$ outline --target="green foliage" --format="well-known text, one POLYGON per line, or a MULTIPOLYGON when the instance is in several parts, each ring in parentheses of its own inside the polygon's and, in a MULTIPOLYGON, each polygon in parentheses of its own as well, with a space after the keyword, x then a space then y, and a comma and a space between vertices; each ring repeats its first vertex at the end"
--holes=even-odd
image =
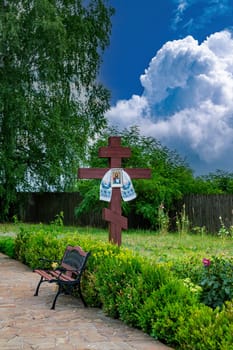
POLYGON ((220 170, 216 170, 216 172, 214 173, 209 173, 208 175, 200 176, 195 179, 195 184, 193 188, 193 193, 212 194, 232 194, 233 192, 233 173, 231 173, 224 171, 220 170))
POLYGON ((183 326, 178 328, 176 336, 177 342, 179 345, 179 349, 188 350, 207 350, 233 350, 233 322, 232 303, 227 303, 220 312, 218 308, 214 310, 202 304, 192 306, 190 309, 190 313, 189 317, 183 320, 183 326))
POLYGON ((221 349, 224 350, 233 350, 233 301, 231 301, 225 303, 222 310, 220 314, 222 316, 220 317, 216 317, 217 324, 218 328, 218 333, 221 334, 221 349))
POLYGON ((0 40, 0 125, 1 129, 0 152, 0 178, 1 220, 9 219, 9 206, 15 202, 17 190, 33 191, 60 190, 71 190, 75 181, 78 164, 85 159, 85 151, 91 137, 106 125, 105 112, 109 107, 109 92, 95 79, 98 75, 102 55, 109 42, 111 27, 110 19, 113 13, 113 8, 106 6, 105 0, 91 0, 87 1, 65 0, 56 1, 46 0, 12 0, 3 2, 0 6, 0 19, 1 23, 0 40))
POLYGON ((187 214, 186 216, 185 205, 183 205, 181 213, 177 213, 176 218, 177 232, 178 230, 179 235, 181 235, 181 236, 188 233, 190 230, 190 224, 187 214))
POLYGON ((139 322, 142 329, 157 339, 159 339, 174 345, 174 342, 177 329, 182 325, 183 320, 189 317, 189 307, 198 303, 198 299, 195 293, 193 293, 188 289, 184 283, 176 278, 172 278, 155 291, 147 298, 139 313, 140 320, 139 322))
POLYGON ((218 306, 221 307, 225 301, 230 301, 233 297, 233 260, 228 258, 214 256, 209 260, 209 264, 203 267, 203 274, 200 283, 201 288, 202 286, 202 296, 201 298, 202 302, 211 307, 214 308, 218 306))
POLYGON ((179 278, 183 280, 185 280, 189 279, 193 284, 198 285, 202 277, 202 270, 200 267, 200 260, 199 256, 196 256, 189 254, 189 256, 184 256, 177 258, 172 259, 172 262, 170 262, 172 272, 179 278))
POLYGON ((233 226, 230 226, 228 229, 225 225, 223 221, 221 216, 219 217, 220 223, 220 228, 218 232, 218 236, 223 239, 225 238, 232 237, 233 237, 233 226))
POLYGON ((158 209, 158 228, 160 233, 162 234, 166 234, 168 233, 169 225, 169 218, 167 212, 165 210, 163 203, 161 203, 158 209))
POLYGON ((63 225, 64 217, 64 213, 62 210, 60 213, 56 215, 54 221, 51 222, 51 224, 52 224, 63 227, 64 223, 63 225))
MULTIPOLYGON (((82 198, 82 200, 78 207, 75 208, 75 216, 78 218, 84 214, 88 212, 90 217, 91 217, 90 213, 94 214, 99 213, 101 216, 102 208, 107 205, 99 201, 99 189, 100 185, 98 180, 82 180, 84 181, 79 181, 78 184, 77 189, 80 194, 82 198)), ((93 225, 93 222, 90 221, 90 225, 93 225)))
POLYGON ((25 255, 26 250, 28 245, 28 241, 29 241, 31 235, 33 234, 29 228, 29 230, 22 228, 21 226, 20 231, 17 235, 15 241, 15 251, 16 259, 17 259, 23 263, 26 263, 27 265, 27 261, 25 255))
POLYGON ((192 282, 190 278, 185 278, 183 281, 184 285, 193 293, 197 295, 198 299, 200 299, 201 291, 202 293, 202 288, 198 285, 196 283, 196 285, 192 282))
POLYGON ((12 258, 15 258, 15 242, 13 237, 0 237, 0 252, 1 252, 7 255, 12 258))
POLYGON ((61 245, 61 240, 58 240, 58 235, 60 231, 55 229, 52 225, 50 229, 44 230, 43 227, 39 227, 33 231, 29 230, 25 228, 21 228, 19 234, 17 234, 15 241, 15 250, 16 258, 20 261, 29 265, 33 269, 40 266, 39 258, 45 258, 52 259, 56 260, 61 258, 63 251, 61 245))
POLYGON ((25 254, 25 258, 30 267, 34 269, 35 268, 41 266, 41 264, 38 258, 45 258, 55 260, 60 260, 64 252, 64 246, 61 240, 57 239, 53 232, 49 232, 45 235, 43 230, 38 232, 35 234, 30 236, 25 254))
POLYGON ((117 301, 119 313, 119 318, 123 321, 132 326, 140 328, 141 324, 141 311, 144 306, 145 301, 151 294, 155 290, 159 289, 162 285, 167 283, 171 275, 169 268, 166 264, 160 264, 152 262, 145 263, 145 260, 141 268, 141 273, 139 274, 127 276, 127 282, 125 286, 117 297, 117 301))
POLYGON ((141 262, 139 258, 135 257, 129 251, 125 251, 115 255, 108 254, 108 258, 104 258, 104 264, 98 267, 97 276, 97 283, 96 287, 98 291, 100 299, 102 303, 103 310, 110 316, 115 318, 119 318, 119 306, 121 302, 121 298, 119 298, 124 288, 129 282, 129 280, 133 279, 136 275, 141 273, 141 262))
MULTIPOLYGON (((159 213, 159 209, 162 202, 168 213, 173 207, 174 201, 182 198, 183 194, 188 193, 193 183, 193 177, 192 172, 182 159, 174 152, 161 145, 159 141, 151 137, 141 136, 137 127, 132 127, 128 130, 107 129, 93 143, 90 147, 88 163, 90 167, 108 167, 108 159, 98 158, 98 149, 103 146, 107 145, 108 136, 115 135, 121 136, 123 146, 130 147, 132 153, 131 157, 122 161, 122 167, 137 168, 150 168, 152 172, 151 179, 132 180, 138 197, 133 202, 122 203, 123 209, 123 213, 128 215, 131 213, 144 219, 150 227, 158 229, 161 224, 159 213)), ((79 214, 89 212, 98 207, 103 206, 99 201, 99 182, 87 181, 79 181, 77 185, 77 190, 83 193, 83 200, 78 210, 79 214)))
MULTIPOLYGON (((63 226, 63 233, 60 226, 53 225, 47 226, 40 226, 36 228, 22 228, 16 238, 16 249, 20 259, 33 268, 38 266, 40 256, 55 260, 60 259, 67 245, 81 245, 84 250, 93 252, 90 257, 82 284, 84 295, 89 305, 100 307, 110 316, 119 318, 127 324, 140 328, 154 337, 178 349, 188 349, 233 350, 233 302, 226 302, 221 309, 217 308, 213 309, 200 302, 200 290, 196 282, 203 270, 197 271, 198 259, 193 257, 189 260, 182 257, 175 261, 158 263, 158 257, 148 258, 142 255, 143 251, 138 254, 133 253, 133 251, 94 239, 90 234, 83 234, 66 231, 63 226)), ((211 261, 210 267, 225 279, 230 276, 225 273, 233 267, 217 260, 213 265, 211 261)), ((203 273, 208 273, 206 268, 203 273)), ((208 264, 208 258, 204 263, 208 264)))

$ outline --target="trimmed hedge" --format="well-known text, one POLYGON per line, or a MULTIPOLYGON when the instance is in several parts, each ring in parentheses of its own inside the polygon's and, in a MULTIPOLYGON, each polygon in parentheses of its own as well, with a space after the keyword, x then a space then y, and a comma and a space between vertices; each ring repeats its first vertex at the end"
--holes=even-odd
POLYGON ((6 237, 0 237, 0 252, 1 252, 7 255, 12 258, 15 258, 15 241, 13 237, 9 237, 10 236, 6 237))
MULTIPOLYGON (((202 291, 195 283, 204 272, 197 273, 197 266, 193 261, 192 268, 194 280, 190 271, 185 275, 182 263, 176 269, 173 263, 164 262, 158 263, 149 258, 143 257, 127 249, 121 248, 111 244, 95 240, 88 236, 84 238, 76 234, 63 234, 59 230, 46 230, 42 227, 34 232, 23 230, 18 234, 15 240, 15 257, 32 268, 39 266, 39 258, 43 257, 56 260, 61 258, 67 245, 80 245, 86 251, 92 251, 82 284, 85 298, 90 306, 102 307, 105 313, 111 317, 118 318, 129 325, 139 328, 153 337, 177 349, 214 350, 233 350, 233 305, 231 301, 223 303, 221 309, 218 307, 214 309, 201 303, 202 291)), ((185 267, 188 262, 184 262, 185 267)))

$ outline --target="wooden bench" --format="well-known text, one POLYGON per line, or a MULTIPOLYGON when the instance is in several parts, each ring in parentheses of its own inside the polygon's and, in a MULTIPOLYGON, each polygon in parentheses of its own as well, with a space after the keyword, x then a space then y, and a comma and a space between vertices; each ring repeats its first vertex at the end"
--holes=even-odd
POLYGON ((57 292, 53 301, 51 309, 55 310, 55 306, 58 296, 61 294, 71 294, 75 291, 77 291, 84 305, 87 306, 82 294, 81 287, 81 278, 87 262, 90 252, 84 252, 81 247, 78 246, 74 247, 68 245, 61 261, 52 260, 46 259, 39 259, 43 264, 43 268, 37 268, 33 271, 41 276, 41 277, 36 289, 34 296, 38 296, 38 294, 41 284, 45 282, 51 283, 55 283, 58 287, 57 292), (44 266, 48 266, 49 264, 49 268, 44 268, 44 266))

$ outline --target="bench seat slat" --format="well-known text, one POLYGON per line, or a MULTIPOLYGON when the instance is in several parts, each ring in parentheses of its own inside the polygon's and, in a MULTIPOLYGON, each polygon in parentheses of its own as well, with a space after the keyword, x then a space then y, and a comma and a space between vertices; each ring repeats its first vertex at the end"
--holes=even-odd
POLYGON ((62 275, 60 271, 55 271, 51 270, 47 271, 37 269, 33 271, 35 272, 42 276, 47 280, 55 279, 59 279, 65 281, 75 281, 75 279, 63 273, 62 272, 62 275))

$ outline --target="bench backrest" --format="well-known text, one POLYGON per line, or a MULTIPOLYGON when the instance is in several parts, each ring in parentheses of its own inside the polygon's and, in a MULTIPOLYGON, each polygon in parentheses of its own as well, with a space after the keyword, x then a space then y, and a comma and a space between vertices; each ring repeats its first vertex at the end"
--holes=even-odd
POLYGON ((90 254, 90 252, 84 252, 82 248, 78 246, 74 247, 70 246, 67 246, 66 250, 62 259, 61 266, 68 270, 75 270, 78 272, 67 271, 67 274, 71 276, 72 275, 81 275, 86 266, 87 260, 90 254))

